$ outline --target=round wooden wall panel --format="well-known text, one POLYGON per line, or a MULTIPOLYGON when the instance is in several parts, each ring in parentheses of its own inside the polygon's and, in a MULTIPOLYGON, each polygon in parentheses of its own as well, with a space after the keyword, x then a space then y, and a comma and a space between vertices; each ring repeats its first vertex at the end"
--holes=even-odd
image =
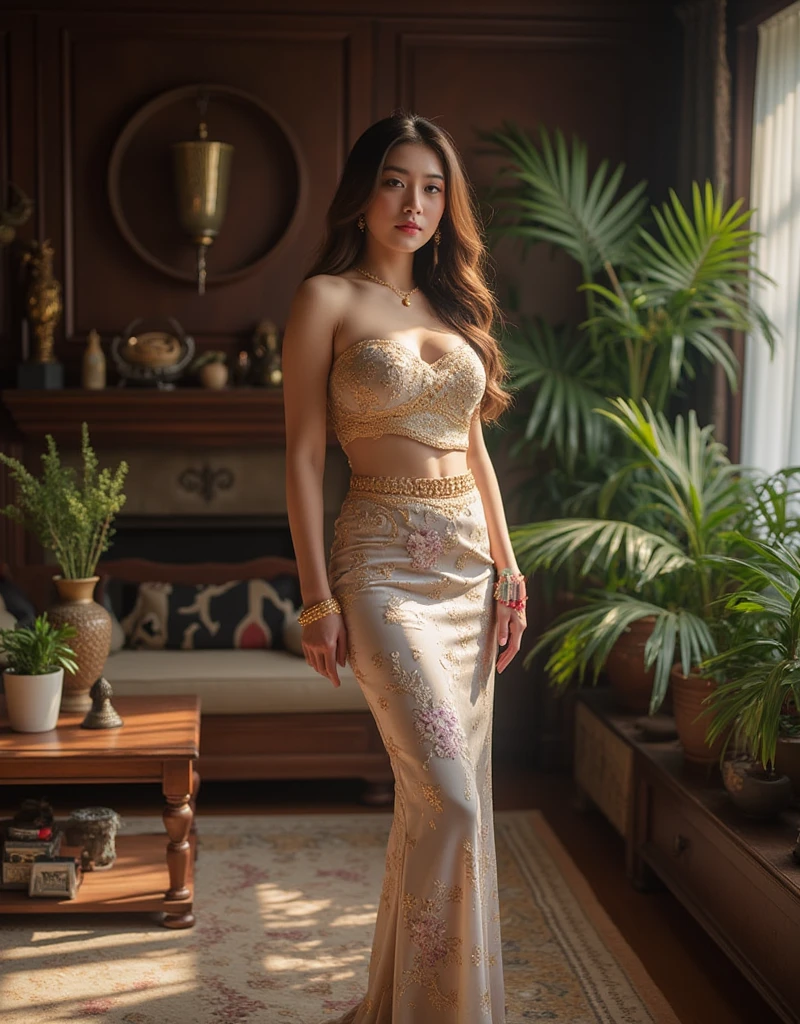
POLYGON ((200 117, 197 96, 208 95, 206 118, 209 140, 228 142, 234 146, 226 216, 220 232, 208 253, 208 286, 233 281, 252 272, 279 253, 297 226, 304 186, 298 147, 285 124, 260 98, 232 86, 198 83, 165 92, 143 106, 126 125, 113 147, 108 174, 109 201, 118 228, 130 247, 147 263, 172 278, 188 282, 196 282, 196 249, 178 221, 171 143, 195 138, 200 117))

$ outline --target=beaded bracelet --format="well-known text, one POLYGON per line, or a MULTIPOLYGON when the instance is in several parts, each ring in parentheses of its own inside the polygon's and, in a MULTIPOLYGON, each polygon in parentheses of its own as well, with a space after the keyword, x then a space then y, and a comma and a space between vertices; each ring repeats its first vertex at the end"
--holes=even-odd
POLYGON ((298 617, 298 623, 302 626, 309 624, 322 618, 329 614, 336 613, 341 613, 341 608, 338 601, 335 597, 330 597, 303 610, 298 617))
POLYGON ((510 568, 505 568, 500 571, 494 587, 494 598, 501 603, 509 606, 518 611, 523 611, 527 601, 527 597, 523 591, 525 580, 524 574, 514 573, 510 568))

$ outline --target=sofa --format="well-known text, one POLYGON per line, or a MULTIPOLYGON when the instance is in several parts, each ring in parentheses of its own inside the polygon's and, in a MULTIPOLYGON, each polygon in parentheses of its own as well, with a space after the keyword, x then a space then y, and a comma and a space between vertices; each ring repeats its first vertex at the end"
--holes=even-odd
MULTIPOLYGON (((340 688, 311 669, 302 656, 296 604, 299 600, 296 563, 289 558, 267 557, 239 563, 168 564, 133 558, 101 561, 96 570, 101 579, 94 596, 112 613, 112 648, 103 673, 112 685, 115 695, 196 694, 201 698, 201 743, 198 769, 202 780, 237 780, 357 778, 364 781, 363 800, 369 803, 386 803, 392 800, 392 775, 389 760, 370 711, 349 664, 339 668, 340 688), (283 581, 281 629, 273 621, 268 649, 254 647, 173 649, 157 636, 135 636, 136 609, 121 617, 114 605, 114 593, 159 593, 155 584, 168 593, 200 591, 199 585, 217 585, 214 594, 230 581, 248 581, 247 586, 273 591, 258 581, 283 581)), ((54 602, 53 566, 4 566, 1 573, 41 612, 54 602)))

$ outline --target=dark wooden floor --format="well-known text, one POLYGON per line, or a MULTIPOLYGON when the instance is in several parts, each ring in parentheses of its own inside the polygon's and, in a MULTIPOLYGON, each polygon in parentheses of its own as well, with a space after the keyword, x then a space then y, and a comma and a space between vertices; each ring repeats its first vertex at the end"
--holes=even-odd
MULTIPOLYGON (((598 812, 578 813, 572 805, 573 788, 570 778, 496 763, 494 780, 496 810, 539 808, 592 887, 603 906, 671 1004, 682 1024, 777 1024, 780 1020, 667 890, 641 894, 632 888, 624 876, 622 840, 598 812)), ((359 803, 360 785, 354 782, 306 782, 202 783, 198 810, 203 814, 328 813, 336 811, 374 813, 359 803)), ((77 806, 109 804, 122 813, 160 813, 161 805, 158 787, 133 786, 111 791, 105 787, 72 786, 61 790, 53 786, 46 794, 61 815, 77 806)), ((34 795, 29 786, 0 789, 0 813, 7 815, 23 797, 34 795)))

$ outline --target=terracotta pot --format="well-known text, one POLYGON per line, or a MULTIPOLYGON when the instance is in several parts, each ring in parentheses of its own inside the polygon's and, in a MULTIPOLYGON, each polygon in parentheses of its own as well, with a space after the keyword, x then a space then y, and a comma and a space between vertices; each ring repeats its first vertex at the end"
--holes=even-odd
POLYGON ((199 371, 199 375, 202 385, 207 388, 214 389, 222 389, 226 386, 228 379, 228 368, 226 364, 218 362, 212 362, 202 366, 199 371))
POLYGON ((646 714, 649 710, 655 671, 654 667, 646 671, 644 666, 645 656, 645 646, 655 627, 655 618, 651 616, 633 622, 613 647, 605 663, 605 671, 611 685, 612 692, 619 707, 640 714, 646 714))
POLYGON ((715 680, 694 674, 684 676, 680 665, 674 665, 670 674, 673 710, 679 737, 683 746, 685 759, 696 764, 711 764, 719 760, 725 737, 720 737, 710 746, 706 743, 705 736, 714 716, 706 713, 708 707, 702 703, 714 690, 717 685, 715 680), (697 720, 702 711, 702 717, 697 720))
POLYGON ((792 798, 792 785, 786 774, 778 774, 773 777, 768 777, 762 772, 752 773, 752 760, 748 758, 732 757, 725 760, 722 771, 723 783, 732 802, 744 813, 751 817, 765 819, 774 817, 788 808, 792 798))
POLYGON ((800 737, 778 737, 775 761, 775 769, 778 775, 784 774, 790 778, 795 798, 800 799, 800 737))
POLYGON ((91 707, 89 690, 102 673, 110 650, 111 638, 111 617, 103 606, 92 599, 99 575, 83 579, 65 579, 56 575, 54 581, 60 600, 48 610, 48 619, 56 626, 68 624, 75 626, 78 634, 68 642, 74 651, 79 670, 76 674, 65 672, 61 705, 62 712, 79 713, 88 711, 91 707))

